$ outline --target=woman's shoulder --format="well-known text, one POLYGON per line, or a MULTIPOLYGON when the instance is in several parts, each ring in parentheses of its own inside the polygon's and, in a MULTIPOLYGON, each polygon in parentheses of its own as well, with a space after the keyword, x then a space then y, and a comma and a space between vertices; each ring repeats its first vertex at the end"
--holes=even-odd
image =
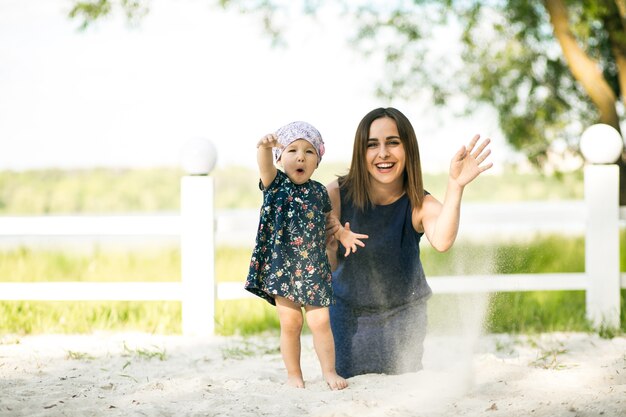
POLYGON ((338 180, 339 179, 335 179, 328 183, 327 183, 325 187, 332 200, 334 198, 339 199, 340 197, 340 186, 338 180))
POLYGON ((434 197, 429 193, 425 191, 422 203, 420 207, 412 207, 412 222, 415 229, 419 232, 423 232, 423 228, 422 223, 424 219, 430 216, 438 214, 441 210, 441 203, 434 197))
POLYGON ((339 184, 337 179, 334 179, 326 184, 325 187, 328 191, 329 193, 332 192, 339 192, 339 184))

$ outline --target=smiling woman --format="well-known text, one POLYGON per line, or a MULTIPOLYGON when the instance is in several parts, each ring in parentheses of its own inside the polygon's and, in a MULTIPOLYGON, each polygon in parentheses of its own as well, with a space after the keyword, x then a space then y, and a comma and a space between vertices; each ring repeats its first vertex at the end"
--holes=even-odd
POLYGON ((395 108, 377 108, 365 115, 356 129, 352 162, 348 174, 328 184, 333 210, 329 223, 330 236, 343 223, 369 236, 364 246, 348 257, 335 239, 329 239, 327 252, 334 269, 332 284, 336 302, 331 307, 331 323, 337 348, 337 372, 345 378, 368 373, 384 373, 395 374, 418 371, 422 366, 423 343, 426 333, 426 303, 432 292, 426 281, 420 257, 420 239, 425 234, 432 247, 439 251, 447 251, 452 245, 458 232, 461 200, 464 188, 480 174, 491 167, 485 160, 489 156, 488 139, 478 143, 478 135, 456 152, 451 161, 445 198, 442 203, 424 190, 418 144, 414 129, 406 116, 395 108))

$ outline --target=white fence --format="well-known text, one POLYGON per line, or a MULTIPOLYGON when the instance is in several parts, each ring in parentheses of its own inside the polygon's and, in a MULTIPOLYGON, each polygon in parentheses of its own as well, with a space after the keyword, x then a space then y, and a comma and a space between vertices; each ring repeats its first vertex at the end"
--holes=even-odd
MULTIPOLYGON (((244 241, 253 243, 258 210, 214 215, 212 199, 214 181, 208 176, 186 176, 182 178, 180 215, 152 216, 92 216, 0 217, 0 237, 22 238, 40 236, 166 236, 181 237, 181 282, 62 282, 0 283, 0 300, 173 300, 183 302, 183 334, 212 334, 214 330, 214 303, 216 299, 235 299, 250 296, 243 288, 243 282, 215 284, 214 273, 214 242, 229 243, 244 241)), ((585 201, 544 203, 482 204, 464 204, 462 213, 460 237, 498 234, 505 238, 529 236, 533 233, 549 232, 585 234, 585 273, 484 275, 435 277, 429 281, 434 293, 463 293, 550 290, 585 290, 587 295, 587 316, 595 325, 619 326, 620 288, 626 288, 626 275, 619 272, 619 222, 626 219, 626 208, 619 208, 617 201, 617 167, 612 165, 591 165, 585 169, 585 201)))

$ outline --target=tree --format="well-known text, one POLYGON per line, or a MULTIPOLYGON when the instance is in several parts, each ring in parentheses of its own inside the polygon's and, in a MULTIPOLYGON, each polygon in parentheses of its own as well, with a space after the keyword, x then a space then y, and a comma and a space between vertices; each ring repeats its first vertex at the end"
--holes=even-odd
MULTIPOLYGON (((577 155, 579 138, 585 127, 598 122, 609 124, 621 132, 620 124, 626 104, 626 0, 497 0, 489 1, 417 0, 392 3, 380 0, 342 1, 344 13, 355 20, 355 44, 366 53, 382 53, 387 70, 385 79, 380 81, 378 92, 381 96, 411 98, 428 91, 434 103, 449 106, 459 97, 466 97, 471 104, 464 111, 471 112, 476 104, 485 103, 496 109, 500 126, 508 142, 538 167, 551 167, 559 155, 577 155), (444 30, 452 36, 457 29, 461 48, 459 52, 442 51, 433 41, 433 32, 444 30)), ((280 29, 274 26, 276 14, 294 13, 293 3, 274 0, 218 0, 219 6, 259 12, 273 39, 280 37, 280 29)), ((83 19, 83 27, 112 11, 111 0, 76 2, 71 17, 83 19)), ((117 6, 133 18, 146 8, 142 0, 122 0, 117 6)), ((620 158, 620 204, 626 205, 626 152, 620 158)), ((323 1, 303 0, 297 12, 313 14, 322 6, 323 1)))

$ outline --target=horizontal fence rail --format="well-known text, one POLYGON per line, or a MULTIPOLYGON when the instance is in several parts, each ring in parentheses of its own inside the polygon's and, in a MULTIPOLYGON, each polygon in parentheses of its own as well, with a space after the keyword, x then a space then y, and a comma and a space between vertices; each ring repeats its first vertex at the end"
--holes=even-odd
MULTIPOLYGON (((76 301, 81 300, 94 300, 181 301, 184 307, 183 322, 194 320, 189 316, 209 315, 208 320, 213 321, 214 300, 232 300, 255 296, 243 289, 243 282, 227 282, 216 284, 211 273, 186 281, 185 276, 190 273, 183 271, 183 282, 0 282, 0 300, 76 301), (196 307, 185 310, 185 304, 196 307)), ((183 212, 179 214, 115 216, 0 216, 0 241, 33 237, 77 236, 97 239, 101 236, 168 236, 181 237, 181 245, 186 232, 202 237, 203 230, 196 231, 183 212)), ((510 240, 536 233, 583 234, 589 218, 588 205, 583 201, 539 202, 481 204, 463 204, 460 237, 477 235, 481 236, 498 234, 510 240)), ((559 273, 555 274, 526 274, 447 276, 431 276, 428 282, 435 294, 470 293, 485 293, 515 291, 593 290, 593 283, 588 273, 559 273)), ((216 211, 208 222, 202 210, 192 210, 192 216, 204 216, 203 226, 205 233, 214 234, 216 244, 238 244, 253 245, 258 219, 258 210, 216 211)), ((194 270, 206 268, 206 263, 214 260, 210 257, 203 257, 201 248, 193 247, 195 263, 188 267, 194 270)), ((201 333, 208 325, 202 320, 200 325, 183 327, 184 333, 201 333)), ((203 189, 205 179, 193 179, 194 195, 203 189)), ((618 214, 620 226, 626 225, 626 207, 620 207, 618 214)), ((619 273, 619 288, 626 288, 626 274, 619 273)), ((211 201, 205 199, 202 204, 209 212, 211 201)), ((188 257, 181 246, 181 257, 188 257)), ((201 244, 213 249, 209 241, 201 244)), ((211 326, 208 333, 214 332, 211 326)))
POLYGON ((182 285, 178 282, 23 282, 17 283, 5 282, 0 284, 0 299, 4 300, 59 301, 96 301, 100 300, 121 301, 182 301, 182 285))
POLYGON ((180 215, 169 215, 97 216, 61 216, 51 215, 49 216, 6 216, 0 217, 0 236, 12 237, 19 236, 116 236, 124 235, 135 236, 179 236, 181 231, 180 215))
MULTIPOLYGON (((587 213, 584 201, 557 201, 552 202, 478 203, 464 203, 461 214, 459 238, 472 238, 476 239, 491 238, 495 235, 510 240, 540 233, 556 233, 568 235, 580 235, 584 233, 587 213)), ((0 239, 20 241, 15 238, 54 236, 76 236, 93 238, 113 236, 167 236, 178 237, 181 232, 181 217, 177 214, 161 214, 159 215, 100 215, 0 216, 0 239)), ((255 239, 259 213, 257 209, 215 210, 215 238, 217 244, 227 244, 252 246, 255 239)), ((626 207, 620 207, 620 227, 626 227, 626 207)))

